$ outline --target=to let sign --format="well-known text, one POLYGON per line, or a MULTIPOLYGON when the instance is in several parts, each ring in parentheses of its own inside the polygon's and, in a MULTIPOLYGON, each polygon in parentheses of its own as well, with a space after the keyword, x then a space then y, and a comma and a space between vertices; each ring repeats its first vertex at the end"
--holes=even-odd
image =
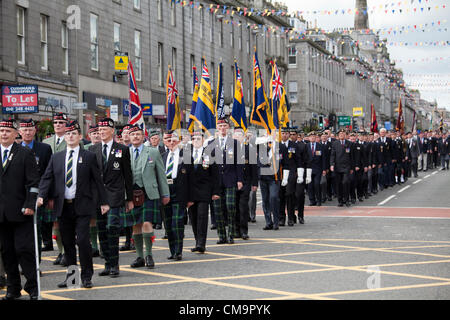
POLYGON ((2 111, 4 114, 21 113, 35 113, 39 112, 38 97, 38 85, 20 85, 18 86, 2 86, 2 111))

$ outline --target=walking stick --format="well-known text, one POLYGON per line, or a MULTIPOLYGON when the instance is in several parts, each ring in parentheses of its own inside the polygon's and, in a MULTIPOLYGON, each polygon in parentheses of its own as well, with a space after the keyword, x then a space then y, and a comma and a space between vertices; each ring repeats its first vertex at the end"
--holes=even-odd
POLYGON ((36 200, 35 208, 35 212, 33 216, 34 232, 35 253, 36 266, 37 278, 38 296, 38 300, 41 300, 41 296, 40 277, 40 271, 39 254, 38 241, 37 218, 38 214, 37 210, 38 210, 37 202, 36 200))

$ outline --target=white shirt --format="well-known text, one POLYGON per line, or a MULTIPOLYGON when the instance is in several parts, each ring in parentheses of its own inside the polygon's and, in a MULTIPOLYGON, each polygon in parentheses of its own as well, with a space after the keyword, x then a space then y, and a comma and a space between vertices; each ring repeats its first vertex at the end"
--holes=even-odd
POLYGON ((3 163, 4 151, 7 150, 8 150, 7 156, 9 160, 10 155, 11 157, 11 152, 12 146, 14 144, 9 145, 8 147, 4 147, 2 144, 0 148, 1 149, 1 153, 0 158, 1 158, 0 162, 3 163))
POLYGON ((220 136, 219 139, 219 145, 221 149, 223 145, 225 150, 226 149, 227 137, 229 136, 222 137, 224 136, 220 136))
MULTIPOLYGON (((107 159, 108 161, 110 153, 112 148, 113 140, 112 138, 112 140, 107 143, 106 142, 107 148, 107 154, 106 152, 107 159)), ((103 141, 102 143, 102 153, 103 155, 103 151, 105 143, 103 141)))
POLYGON ((179 153, 180 149, 176 147, 174 151, 169 151, 166 162, 166 168, 168 168, 170 157, 171 159, 172 153, 174 157, 173 161, 172 179, 176 179, 177 175, 179 160, 179 153))
MULTIPOLYGON (((71 187, 69 189, 66 184, 65 187, 65 199, 74 199, 76 194, 77 172, 77 167, 79 160, 78 158, 79 154, 80 147, 78 145, 76 148, 72 149, 68 147, 67 147, 66 151, 65 164, 65 175, 66 175, 68 167, 68 162, 70 154, 71 149, 72 150, 74 151, 72 157, 73 157, 72 164, 72 180, 73 182, 71 187)), ((66 178, 65 176, 65 180, 66 182, 66 178)))
POLYGON ((202 161, 203 147, 201 147, 197 149, 195 148, 193 148, 193 155, 192 153, 194 160, 194 164, 202 164, 202 161), (197 151, 198 155, 197 153, 197 159, 195 156, 197 151))

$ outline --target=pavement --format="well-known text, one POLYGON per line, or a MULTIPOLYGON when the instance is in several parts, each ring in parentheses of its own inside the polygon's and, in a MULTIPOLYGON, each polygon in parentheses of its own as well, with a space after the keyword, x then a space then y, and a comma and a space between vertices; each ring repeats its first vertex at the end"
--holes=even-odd
MULTIPOLYGON (((98 273, 103 267, 103 260, 94 257, 95 274, 93 278, 94 289, 59 289, 56 285, 65 278, 66 269, 52 264, 57 255, 56 251, 43 253, 41 268, 44 274, 41 278, 42 298, 48 300, 185 300, 193 301, 212 300, 218 301, 233 300, 439 300, 450 300, 450 171, 429 170, 421 173, 418 179, 409 179, 407 183, 393 187, 349 208, 338 208, 335 201, 320 207, 305 207, 305 224, 265 231, 261 230, 266 225, 260 208, 255 223, 249 223, 249 240, 236 239, 235 244, 217 245, 217 232, 209 230, 208 235, 207 250, 205 254, 191 253, 194 241, 191 225, 186 225, 183 260, 177 262, 166 260, 169 253, 167 240, 161 239, 165 230, 157 230, 153 253, 156 269, 132 269, 129 265, 135 258, 135 252, 120 252, 121 277, 117 278, 99 277, 98 273)), ((29 299, 26 293, 21 299, 29 299)))

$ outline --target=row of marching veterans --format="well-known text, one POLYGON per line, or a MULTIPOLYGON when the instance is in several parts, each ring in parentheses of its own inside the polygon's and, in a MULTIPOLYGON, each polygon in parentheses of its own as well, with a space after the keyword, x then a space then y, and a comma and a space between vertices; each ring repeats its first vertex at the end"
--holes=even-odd
MULTIPOLYGON (((24 288, 32 300, 38 298, 37 275, 34 247, 33 215, 37 214, 39 249, 52 245, 52 229, 60 255, 54 263, 69 266, 77 265, 76 246, 78 246, 82 287, 92 288, 93 258, 100 253, 106 264, 98 275, 104 277, 120 277, 119 256, 119 240, 122 229, 131 229, 130 236, 136 250, 136 257, 130 263, 133 268, 154 268, 152 247, 155 237, 154 228, 163 223, 170 250, 168 260, 182 261, 185 217, 189 214, 196 242, 191 251, 201 254, 206 250, 209 214, 218 235, 218 244, 232 244, 236 238, 248 239, 248 221, 254 221, 256 193, 260 187, 265 221, 264 230, 278 230, 280 226, 304 223, 305 194, 309 195, 310 205, 320 205, 337 197, 340 206, 350 205, 396 183, 403 183, 412 173, 417 176, 417 170, 426 170, 436 150, 444 169, 448 169, 449 143, 448 135, 436 136, 436 149, 424 134, 402 136, 398 133, 388 133, 383 129, 377 134, 339 132, 336 137, 332 132, 312 133, 306 137, 295 130, 284 128, 281 133, 259 137, 253 131, 240 128, 231 129, 227 120, 218 120, 216 133, 193 132, 191 136, 171 131, 164 133, 162 146, 157 132, 152 132, 148 142, 141 127, 129 125, 123 129, 121 138, 117 136, 113 119, 105 118, 89 129, 90 141, 83 141, 78 121, 70 121, 65 114, 57 113, 53 118, 55 134, 41 143, 35 140, 36 129, 33 120, 21 120, 19 125, 13 120, 3 120, 0 124, 2 166, 0 170, 0 234, 1 256, 6 274, 7 293, 4 299, 17 299, 22 295, 19 263, 26 280, 24 288), (18 130, 23 141, 16 142, 18 130)), ((66 288, 71 274, 67 273, 66 277, 57 287, 66 288)))

